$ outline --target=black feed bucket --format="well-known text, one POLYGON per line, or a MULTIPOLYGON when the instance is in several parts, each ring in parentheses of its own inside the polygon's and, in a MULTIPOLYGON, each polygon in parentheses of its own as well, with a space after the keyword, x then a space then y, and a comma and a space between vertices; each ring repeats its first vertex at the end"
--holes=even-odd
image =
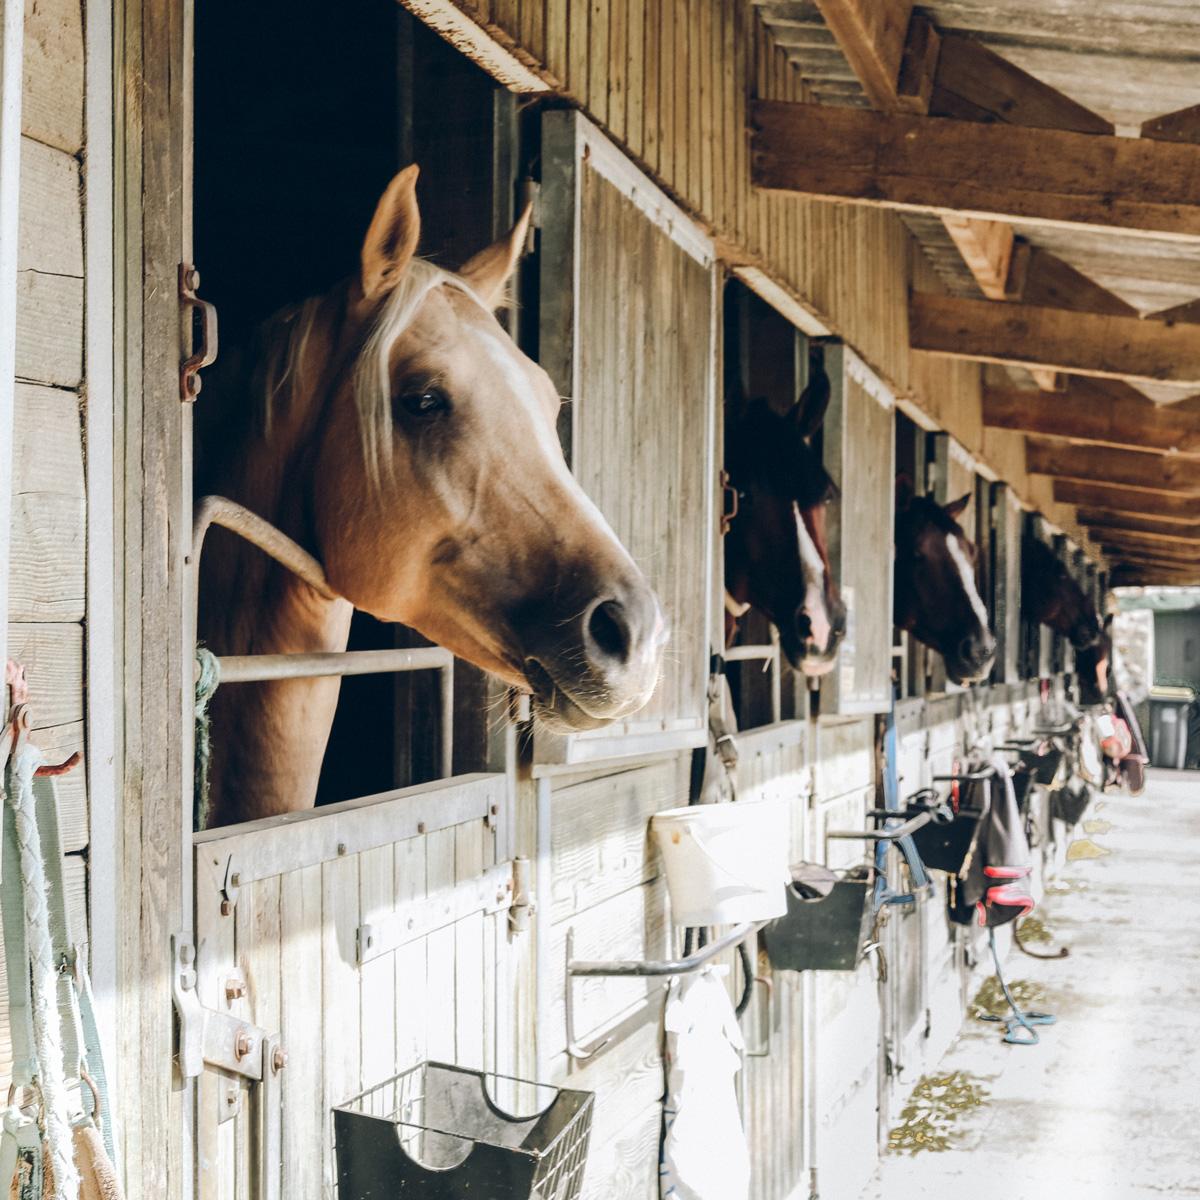
POLYGON ((429 1061, 333 1109, 339 1200, 471 1200, 575 1200, 581 1193, 592 1115, 593 1093, 548 1086, 429 1061))
POLYGON ((837 879, 827 896, 805 899, 794 882, 787 890, 787 914, 765 926, 762 935, 770 962, 775 969, 800 971, 809 970, 853 971, 859 963, 862 947, 870 935, 873 920, 872 897, 874 877, 870 868, 859 866, 837 879))
POLYGON ((930 823, 915 831, 912 836, 922 861, 927 868, 940 870, 956 875, 961 871, 974 841, 979 819, 983 809, 960 810, 949 823, 930 823))

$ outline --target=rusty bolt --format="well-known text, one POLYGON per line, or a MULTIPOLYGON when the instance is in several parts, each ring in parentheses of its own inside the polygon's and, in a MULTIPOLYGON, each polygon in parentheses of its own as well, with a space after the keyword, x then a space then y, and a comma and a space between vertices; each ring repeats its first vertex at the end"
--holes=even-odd
POLYGON ((499 810, 498 805, 494 804, 490 806, 490 812, 492 816, 497 816, 499 810))
POLYGON ((230 977, 226 982, 225 987, 226 1001, 230 1003, 246 995, 246 986, 245 981, 237 977, 230 977))
POLYGON ((234 906, 232 902, 228 900, 223 900, 220 905, 220 912, 222 916, 227 917, 232 915, 234 908, 234 906))
POLYGON ((234 1051, 236 1059, 240 1061, 248 1056, 254 1048, 254 1037, 248 1032, 243 1030, 238 1033, 235 1040, 234 1051))
POLYGON ((232 1085, 225 1094, 226 1103, 230 1108, 235 1107, 238 1103, 240 1098, 239 1089, 232 1085))
POLYGON ((425 834, 426 830, 426 823, 422 821, 417 823, 417 833, 421 835, 425 834))
POLYGON ((346 856, 347 852, 347 845, 343 842, 339 842, 337 845, 337 852, 338 856, 346 856))
POLYGON ((185 268, 183 281, 184 287, 194 292, 199 286, 200 282, 200 276, 198 271, 195 267, 185 268))
POLYGON ((271 1065, 274 1072, 278 1073, 286 1067, 288 1060, 288 1056, 285 1050, 280 1046, 275 1046, 272 1056, 271 1065))
POLYGON ((240 887, 240 872, 232 872, 229 877, 229 886, 236 889, 240 887))

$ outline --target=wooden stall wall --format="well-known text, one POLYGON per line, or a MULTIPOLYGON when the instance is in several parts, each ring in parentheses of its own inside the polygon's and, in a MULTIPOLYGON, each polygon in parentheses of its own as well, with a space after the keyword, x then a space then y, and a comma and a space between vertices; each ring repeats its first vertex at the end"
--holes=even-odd
MULTIPOLYGON (((55 761, 85 750, 86 511, 84 445, 84 244, 81 160, 84 148, 84 35, 82 6, 71 0, 49 0, 25 6, 24 61, 20 178, 12 503, 8 592, 8 656, 27 667, 37 744, 55 761)), ((66 882, 73 929, 78 938, 87 938, 86 863, 89 829, 86 764, 58 781, 66 882)), ((0 1088, 6 1087, 12 1063, 7 1021, 8 987, 0 980, 0 1088)))
POLYGON ((878 209, 837 205, 756 191, 751 187, 747 119, 749 98, 806 99, 802 81, 748 0, 552 0, 402 0, 405 5, 477 56, 480 31, 528 68, 524 80, 495 59, 491 68, 520 89, 547 85, 578 104, 711 231, 726 262, 798 301, 826 327, 854 346, 900 398, 913 398, 975 453, 985 458, 1033 504, 1067 524, 1074 514, 1053 504, 1047 479, 1032 480, 1025 474, 1023 438, 1006 431, 982 430, 979 366, 909 351, 907 304, 909 287, 944 290, 933 268, 897 217, 878 209))

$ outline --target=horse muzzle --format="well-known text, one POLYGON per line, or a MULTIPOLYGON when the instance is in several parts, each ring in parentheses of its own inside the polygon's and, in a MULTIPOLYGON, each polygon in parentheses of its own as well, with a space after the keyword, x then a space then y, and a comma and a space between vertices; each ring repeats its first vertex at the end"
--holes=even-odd
POLYGON ((642 580, 611 595, 593 599, 576 618, 541 631, 549 636, 534 637, 523 666, 534 700, 535 714, 551 731, 566 732, 595 729, 638 712, 649 700, 658 682, 669 626, 655 595, 642 580))
POLYGON ((826 610, 820 621, 814 622, 803 608, 796 613, 795 634, 787 637, 781 630, 781 646, 792 668, 808 677, 818 677, 829 673, 834 667, 840 646, 845 636, 847 624, 847 612, 845 604, 839 599, 826 600, 826 610))
POLYGON ((996 639, 989 630, 984 630, 981 635, 970 635, 961 641, 950 654, 942 653, 947 674, 952 682, 961 686, 986 681, 994 663, 997 646, 996 639))

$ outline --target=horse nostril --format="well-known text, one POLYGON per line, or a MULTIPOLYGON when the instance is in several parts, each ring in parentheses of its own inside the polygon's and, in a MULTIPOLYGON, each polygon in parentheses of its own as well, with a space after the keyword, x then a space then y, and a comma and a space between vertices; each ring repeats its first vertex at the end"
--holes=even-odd
POLYGON ((624 607, 614 599, 597 603, 588 617, 585 625, 589 655, 624 662, 631 656, 632 634, 624 607))
POLYGON ((811 617, 803 607, 795 612, 795 626, 796 634, 801 644, 805 643, 813 637, 813 625, 811 617))

